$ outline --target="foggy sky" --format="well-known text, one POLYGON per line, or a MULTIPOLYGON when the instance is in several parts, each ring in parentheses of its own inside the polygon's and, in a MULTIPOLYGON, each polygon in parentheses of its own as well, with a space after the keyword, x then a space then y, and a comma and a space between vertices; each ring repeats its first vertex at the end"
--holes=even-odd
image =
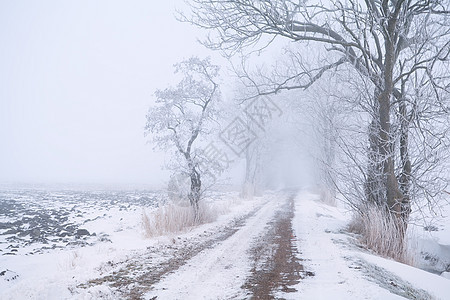
POLYGON ((165 179, 161 166, 165 156, 154 152, 143 136, 146 112, 153 101, 153 92, 158 88, 163 88, 172 81, 173 64, 194 54, 202 56, 212 55, 195 41, 200 32, 190 25, 179 23, 173 16, 175 6, 182 8, 182 1, 21 1, 2 1, 0 8, 0 183, 22 182, 27 183, 74 183, 139 184, 160 185, 165 179))

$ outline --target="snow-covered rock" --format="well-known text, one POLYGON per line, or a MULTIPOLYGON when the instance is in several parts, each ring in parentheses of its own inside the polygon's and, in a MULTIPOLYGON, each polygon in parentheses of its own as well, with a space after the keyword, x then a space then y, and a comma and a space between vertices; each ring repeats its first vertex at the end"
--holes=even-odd
POLYGON ((440 275, 445 278, 450 279, 450 272, 444 272, 440 275))

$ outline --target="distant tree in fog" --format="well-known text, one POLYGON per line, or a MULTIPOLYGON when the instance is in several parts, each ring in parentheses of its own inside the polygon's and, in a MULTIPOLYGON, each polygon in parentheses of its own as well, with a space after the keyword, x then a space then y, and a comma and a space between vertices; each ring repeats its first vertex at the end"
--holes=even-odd
POLYGON ((177 164, 175 172, 184 174, 190 180, 190 189, 188 193, 188 198, 197 219, 199 211, 199 201, 201 197, 203 175, 212 173, 210 168, 214 168, 213 163, 202 158, 202 151, 198 142, 200 137, 211 133, 211 124, 217 116, 217 111, 214 104, 220 100, 220 93, 218 84, 216 80, 219 72, 219 67, 212 64, 209 59, 201 59, 193 57, 175 65, 175 73, 181 73, 183 77, 177 86, 155 91, 156 105, 149 110, 145 130, 146 134, 152 134, 154 144, 163 150, 174 149, 174 157, 177 164))

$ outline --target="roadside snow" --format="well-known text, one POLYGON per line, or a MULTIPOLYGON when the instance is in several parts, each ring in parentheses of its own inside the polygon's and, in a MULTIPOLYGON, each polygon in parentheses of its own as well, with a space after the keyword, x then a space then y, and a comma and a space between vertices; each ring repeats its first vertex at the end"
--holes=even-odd
POLYGON ((434 218, 429 217, 425 218, 422 216, 416 217, 415 223, 409 226, 410 231, 413 238, 411 242, 412 246, 416 253, 415 260, 417 265, 423 269, 438 274, 442 274, 443 278, 448 278, 448 274, 450 270, 450 204, 448 203, 436 209, 434 218))
POLYGON ((287 299, 294 299, 300 296, 305 299, 360 299, 402 299, 406 298, 417 299, 450 299, 450 282, 446 279, 416 268, 370 254, 354 245, 353 238, 342 231, 348 223, 350 216, 345 214, 343 210, 320 203, 316 195, 303 192, 298 195, 296 205, 296 215, 294 219, 294 227, 297 237, 298 248, 301 252, 300 258, 304 260, 304 265, 316 275, 307 278, 298 284, 296 296, 282 295, 287 299))
POLYGON ((352 269, 349 261, 345 258, 348 254, 344 250, 336 241, 341 238, 339 232, 349 219, 337 209, 315 201, 316 195, 304 192, 299 194, 296 200, 296 213, 293 224, 297 239, 297 246, 301 253, 299 258, 303 259, 305 266, 316 275, 305 279, 296 286, 299 295, 306 299, 341 299, 401 299, 401 297, 391 294, 387 291, 361 278, 361 274, 352 269))
POLYGON ((369 262, 383 268, 388 271, 398 276, 404 280, 412 284, 415 288, 424 290, 426 291, 437 299, 450 299, 450 281, 444 277, 407 265, 372 255, 362 253, 358 255, 368 262, 369 262))

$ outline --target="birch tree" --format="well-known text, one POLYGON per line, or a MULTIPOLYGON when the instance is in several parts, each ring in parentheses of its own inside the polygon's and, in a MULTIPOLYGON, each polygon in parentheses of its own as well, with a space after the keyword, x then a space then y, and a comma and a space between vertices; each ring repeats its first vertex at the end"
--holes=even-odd
POLYGON ((199 208, 199 202, 201 197, 204 177, 203 175, 211 173, 209 164, 215 164, 201 158, 202 149, 198 142, 201 136, 206 136, 211 133, 211 125, 218 113, 214 106, 220 99, 220 93, 217 81, 219 67, 210 63, 209 59, 201 59, 193 57, 175 65, 175 73, 181 73, 183 79, 175 86, 155 91, 156 105, 150 109, 147 115, 146 134, 152 134, 154 144, 163 150, 174 149, 174 156, 176 163, 176 172, 182 172, 190 179, 190 189, 188 193, 188 199, 195 212, 195 217, 198 218, 199 208))

